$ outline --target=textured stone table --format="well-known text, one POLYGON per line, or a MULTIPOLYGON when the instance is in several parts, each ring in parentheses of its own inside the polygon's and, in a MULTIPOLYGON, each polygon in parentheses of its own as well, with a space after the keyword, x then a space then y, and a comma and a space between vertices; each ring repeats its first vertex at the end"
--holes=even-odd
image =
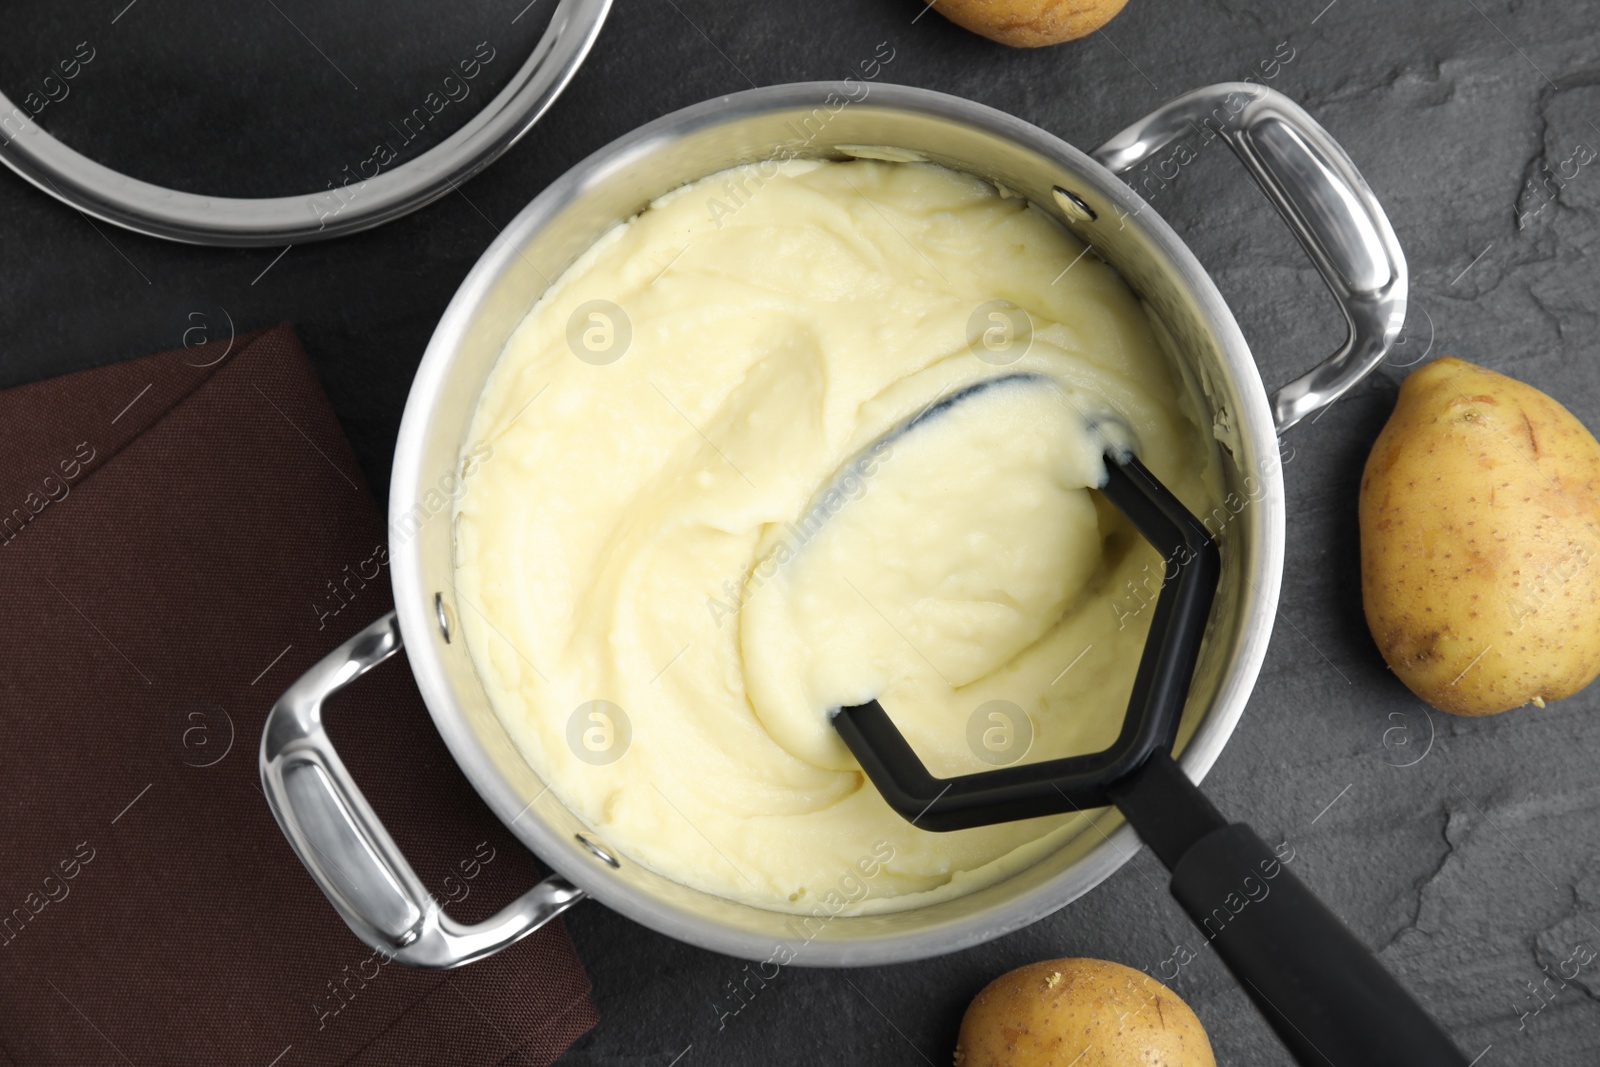
MULTIPOLYGON (((1253 702, 1206 785, 1221 808, 1296 846, 1299 871, 1447 1024, 1479 1064, 1591 1064, 1600 1058, 1600 970, 1530 993, 1581 942, 1600 947, 1599 688, 1551 706, 1474 722, 1426 712, 1383 667, 1360 616, 1354 503, 1361 465, 1409 363, 1448 352, 1509 372, 1557 396, 1592 427, 1600 426, 1599 166, 1575 164, 1600 148, 1600 28, 1587 5, 1536 0, 1132 3, 1105 33, 1056 49, 1016 53, 965 34, 911 0, 813 0, 801 4, 620 0, 592 58, 535 132, 460 194, 371 234, 287 251, 186 249, 95 224, 0 172, 0 386, 178 345, 194 311, 246 328, 295 321, 373 484, 382 490, 407 387, 431 329, 460 279, 500 226, 543 186, 595 148, 668 110, 752 85, 843 76, 886 41, 895 55, 880 77, 968 96, 1019 115, 1087 149, 1180 90, 1254 74, 1303 103, 1347 148, 1388 210, 1410 261, 1414 302, 1405 341, 1392 362, 1322 418, 1291 433, 1287 566, 1279 624, 1253 702), (1528 183, 1564 166, 1564 187, 1528 183)), ((145 177, 219 194, 289 193, 325 184, 484 40, 497 51, 475 91, 492 92, 529 50, 551 0, 442 4, 405 0, 336 12, 304 0, 228 5, 155 1, 29 2, 10 5, 0 55, 0 87, 17 98, 86 41, 95 55, 40 121, 79 149, 145 177)), ((980 948, 917 964, 852 972, 787 971, 718 1029, 725 988, 742 964, 663 939, 593 904, 571 913, 570 926, 593 976, 604 1022, 562 1061, 576 1064, 947 1063, 961 1008, 991 976, 1036 957, 1089 954, 1152 968, 1195 935, 1167 897, 1160 865, 1143 852, 1097 890, 1046 921, 980 948)), ((1334 347, 1339 319, 1309 263, 1232 158, 1207 151, 1158 207, 1217 278, 1272 384, 1286 380, 1334 347)), ((1209 953, 1173 981, 1203 1019, 1223 1064, 1282 1064, 1286 1054, 1209 953)), ((440 116, 440 129, 467 117, 471 99, 440 116)))

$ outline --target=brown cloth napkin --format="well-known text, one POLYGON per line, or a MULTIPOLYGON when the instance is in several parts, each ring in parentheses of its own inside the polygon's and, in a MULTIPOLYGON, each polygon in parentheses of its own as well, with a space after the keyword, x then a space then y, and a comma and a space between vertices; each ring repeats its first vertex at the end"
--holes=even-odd
MULTIPOLYGON (((417 972, 373 954, 344 925, 287 846, 259 789, 258 748, 264 717, 280 692, 326 653, 391 607, 382 519, 292 328, 277 328, 0 392, 0 585, 5 623, 0 663, 0 1064, 240 1064, 267 1067, 349 1064, 548 1064, 596 1021, 587 978, 562 927, 554 923, 498 955, 453 972, 417 972)), ((456 917, 473 922, 502 907, 541 876, 532 858, 478 800, 436 733, 403 661, 377 669, 330 704, 329 729, 353 775, 422 877, 456 917)))

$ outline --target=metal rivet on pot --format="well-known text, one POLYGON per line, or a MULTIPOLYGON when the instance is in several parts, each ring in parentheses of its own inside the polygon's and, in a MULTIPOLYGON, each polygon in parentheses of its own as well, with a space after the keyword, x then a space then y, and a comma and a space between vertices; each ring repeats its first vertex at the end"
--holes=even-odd
POLYGON ((1053 189, 1053 195, 1057 204, 1068 217, 1074 220, 1084 222, 1092 222, 1097 220, 1097 214, 1084 200, 1075 194, 1056 185, 1053 189))
POLYGON ((620 862, 605 850, 592 841, 583 834, 579 833, 574 835, 577 841, 581 844, 594 856, 613 868, 620 868, 620 862))
POLYGON ((442 635, 446 643, 451 642, 451 631, 453 620, 451 612, 443 600, 441 592, 436 592, 435 599, 436 618, 442 635))

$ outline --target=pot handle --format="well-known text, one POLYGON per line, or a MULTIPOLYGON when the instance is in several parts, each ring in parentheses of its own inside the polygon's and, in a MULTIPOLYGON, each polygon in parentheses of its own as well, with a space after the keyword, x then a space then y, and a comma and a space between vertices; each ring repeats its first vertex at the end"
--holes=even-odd
POLYGON ((1270 399, 1278 433, 1334 402, 1378 366, 1394 344, 1404 323, 1408 293, 1408 268, 1396 236, 1379 203, 1345 151, 1302 107, 1276 90, 1242 81, 1202 87, 1175 98, 1107 141, 1091 155, 1104 166, 1122 176, 1205 125, 1229 144, 1288 224, 1329 287, 1348 323, 1349 335, 1342 346, 1313 370, 1281 387, 1270 399))
POLYGON ((292 685, 269 712, 261 741, 260 768, 263 793, 286 838, 313 878, 354 933, 369 946, 400 963, 423 968, 450 968, 486 956, 528 935, 582 899, 584 892, 553 874, 487 920, 471 926, 454 921, 421 882, 354 783, 322 726, 323 701, 402 649, 402 639, 395 613, 390 612, 338 647, 292 685))

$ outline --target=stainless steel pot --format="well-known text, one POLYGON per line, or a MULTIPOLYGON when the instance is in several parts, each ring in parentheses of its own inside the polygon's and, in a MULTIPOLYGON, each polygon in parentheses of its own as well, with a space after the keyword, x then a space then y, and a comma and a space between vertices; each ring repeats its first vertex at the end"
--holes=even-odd
POLYGON ((1231 503, 1222 537, 1224 569, 1185 718, 1191 733, 1179 762, 1196 782, 1209 770, 1236 725, 1256 679, 1274 622, 1284 551, 1284 500, 1277 435, 1338 398, 1383 360, 1404 322, 1407 268, 1390 225, 1346 153, 1301 108, 1276 91, 1247 83, 1218 84, 1179 97, 1088 155, 1020 119, 959 98, 905 86, 805 82, 721 97, 664 117, 603 148, 551 185, 509 224, 464 281, 434 333, 416 377, 401 426, 391 489, 391 566, 397 610, 338 649, 285 693, 270 716, 260 749, 264 791, 289 841, 335 907, 364 942, 408 964, 438 968, 460 964, 507 946, 587 895, 655 930, 706 948, 752 959, 834 966, 904 961, 952 951, 1000 936, 1064 906, 1112 874, 1140 845, 1115 810, 1049 857, 980 892, 885 916, 822 915, 810 923, 687 888, 620 856, 562 805, 528 766, 496 719, 455 626, 461 613, 475 611, 454 592, 448 493, 477 398, 504 344, 540 293, 604 232, 673 188, 733 165, 774 158, 867 155, 927 159, 998 182, 1052 212, 1128 280, 1169 336, 1171 353, 1201 410, 1212 420, 1231 503), (492 919, 475 926, 457 925, 423 887, 350 778, 321 725, 322 701, 401 648, 402 638, 421 693, 454 757, 490 807, 555 873, 492 919), (1269 396, 1240 330, 1209 276, 1168 225, 1119 178, 1153 161, 1164 178, 1174 146, 1207 124, 1229 144, 1280 211, 1333 292, 1349 324, 1349 338, 1319 366, 1269 396))

